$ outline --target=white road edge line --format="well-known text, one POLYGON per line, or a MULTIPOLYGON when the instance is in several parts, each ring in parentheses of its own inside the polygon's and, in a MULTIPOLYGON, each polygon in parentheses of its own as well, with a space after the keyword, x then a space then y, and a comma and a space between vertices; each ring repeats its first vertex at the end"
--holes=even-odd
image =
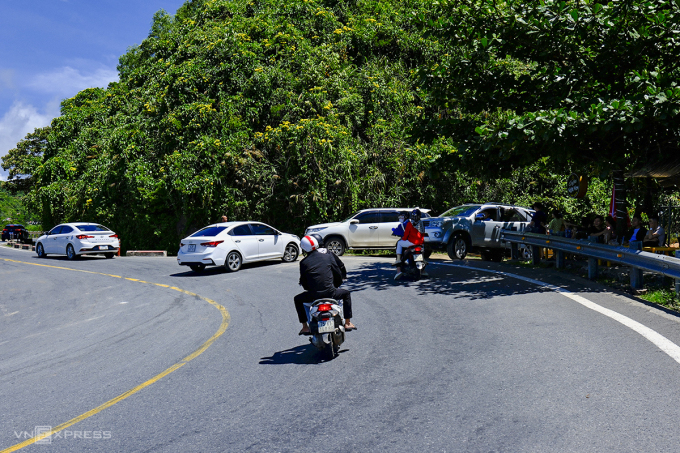
POLYGON ((560 287, 519 275, 502 271, 478 268, 460 264, 440 263, 429 263, 431 264, 455 267, 459 267, 482 272, 494 273, 521 280, 540 286, 547 288, 563 295, 588 308, 604 315, 620 323, 636 332, 651 342, 677 362, 680 364, 680 347, 657 332, 634 320, 612 310, 603 307, 579 295, 560 287))

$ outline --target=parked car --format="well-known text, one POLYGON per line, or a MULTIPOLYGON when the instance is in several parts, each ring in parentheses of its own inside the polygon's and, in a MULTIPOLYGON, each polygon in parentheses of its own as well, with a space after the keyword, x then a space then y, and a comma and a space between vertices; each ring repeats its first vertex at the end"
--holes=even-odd
POLYGON ((120 247, 120 242, 117 234, 105 226, 94 223, 76 222, 57 225, 48 232, 37 239, 35 249, 38 256, 43 258, 50 254, 66 255, 69 260, 73 260, 85 254, 101 254, 110 259, 116 255, 120 247))
POLYGON ((454 207, 435 218, 428 219, 423 222, 426 246, 435 249, 446 250, 451 259, 464 259, 470 251, 478 251, 484 260, 501 261, 510 245, 500 241, 501 229, 508 229, 514 231, 523 231, 531 219, 532 210, 523 207, 493 203, 485 204, 467 204, 454 207))
POLYGON ((10 239, 17 239, 22 242, 27 242, 29 238, 29 233, 23 225, 17 224, 8 224, 3 228, 1 237, 2 241, 6 241, 10 239))
POLYGON ((202 272, 206 266, 223 266, 229 272, 237 272, 243 264, 270 259, 281 259, 285 262, 292 262, 297 260, 301 250, 299 237, 293 234, 283 233, 268 225, 260 222, 224 222, 210 225, 187 237, 182 239, 177 257, 178 264, 188 266, 195 272, 202 272))
MULTIPOLYGON (((377 250, 383 249, 387 250, 395 249, 398 238, 392 235, 392 229, 398 226, 398 214, 402 211, 411 212, 414 208, 377 208, 362 210, 339 222, 312 225, 306 229, 305 235, 316 233, 323 237, 327 249, 339 256, 343 255, 347 249, 356 250, 372 249, 377 250)), ((420 209, 422 219, 429 218, 430 209, 420 209)))

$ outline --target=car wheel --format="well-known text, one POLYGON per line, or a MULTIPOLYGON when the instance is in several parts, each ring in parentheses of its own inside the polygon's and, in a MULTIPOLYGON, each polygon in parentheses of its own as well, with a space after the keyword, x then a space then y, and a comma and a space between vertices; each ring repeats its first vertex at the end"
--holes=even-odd
POLYGON ((291 243, 286 246, 282 260, 285 262, 293 262, 297 260, 299 253, 298 249, 296 245, 292 243, 291 243))
POLYGON ((519 259, 523 261, 528 261, 532 260, 533 256, 533 253, 531 248, 532 247, 525 244, 519 244, 518 251, 519 255, 519 259))
POLYGON ((193 272, 197 272, 198 273, 202 272, 205 268, 206 267, 205 264, 199 264, 195 265, 191 265, 189 266, 193 272))
POLYGON ((36 253, 39 258, 45 258, 47 255, 44 250, 42 243, 38 243, 36 247, 36 253))
POLYGON ((338 256, 342 256, 345 251, 345 244, 342 238, 335 236, 333 236, 326 240, 325 241, 325 247, 331 252, 338 256))
POLYGON ((451 260, 459 259, 460 260, 464 259, 469 251, 470 245, 467 239, 461 234, 456 234, 450 241, 447 247, 447 252, 451 260))
POLYGON ((225 267, 228 272, 236 272, 241 268, 242 264, 242 258, 240 254, 235 251, 231 251, 227 256, 225 263, 225 267))
POLYGON ((104 255, 107 259, 111 259, 114 258, 114 253, 105 253, 104 255))
POLYGON ((75 251, 72 245, 70 244, 68 244, 66 249, 66 253, 67 259, 72 260, 76 259, 78 256, 75 251))

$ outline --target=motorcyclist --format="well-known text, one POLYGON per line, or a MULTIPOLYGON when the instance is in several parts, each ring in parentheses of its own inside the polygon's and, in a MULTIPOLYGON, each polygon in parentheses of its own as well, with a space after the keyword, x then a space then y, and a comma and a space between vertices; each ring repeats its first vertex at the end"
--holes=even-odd
POLYGON ((323 240, 320 235, 304 236, 301 241, 301 247, 308 254, 300 263, 300 278, 299 283, 306 291, 293 297, 299 321, 303 326, 298 335, 306 335, 311 333, 307 322, 307 315, 304 308, 304 304, 323 298, 342 300, 346 331, 355 330, 356 326, 350 322, 352 316, 351 293, 347 290, 338 288, 346 277, 346 268, 338 256, 321 247, 323 240))
POLYGON ((420 221, 421 213, 419 209, 415 209, 411 212, 409 221, 406 224, 403 235, 401 240, 397 242, 397 273, 393 279, 398 280, 402 275, 401 267, 402 259, 402 252, 404 247, 407 248, 416 245, 423 245, 424 241, 424 237, 417 227, 420 221))

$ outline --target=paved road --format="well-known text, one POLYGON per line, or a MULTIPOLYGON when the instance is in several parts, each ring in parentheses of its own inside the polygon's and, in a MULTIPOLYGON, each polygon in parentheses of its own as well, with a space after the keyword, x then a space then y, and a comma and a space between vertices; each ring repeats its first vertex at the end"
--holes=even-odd
MULTIPOLYGON (((177 266, 174 258, 87 258, 72 262, 59 258, 38 259, 32 252, 0 248, 0 448, 12 447, 37 426, 55 426, 83 415, 82 420, 68 427, 48 445, 29 445, 27 451, 361 451, 578 452, 677 451, 680 364, 643 336, 615 320, 562 295, 525 281, 488 271, 500 270, 537 278, 535 271, 505 265, 469 261, 467 269, 436 262, 430 267, 431 279, 417 283, 394 283, 388 258, 345 257, 359 330, 350 333, 339 357, 326 363, 299 331, 291 300, 297 292, 298 265, 272 262, 248 267, 233 275, 212 269, 199 276, 177 266), (221 312, 205 299, 221 304, 229 311, 228 328, 201 355, 186 360, 226 324, 221 312), (144 383, 149 384, 92 416, 87 412, 144 383), (180 367, 159 379, 158 375, 178 363, 180 367)), ((540 279, 559 286, 653 329, 674 344, 680 344, 680 325, 678 317, 563 273, 541 271, 540 279)))

